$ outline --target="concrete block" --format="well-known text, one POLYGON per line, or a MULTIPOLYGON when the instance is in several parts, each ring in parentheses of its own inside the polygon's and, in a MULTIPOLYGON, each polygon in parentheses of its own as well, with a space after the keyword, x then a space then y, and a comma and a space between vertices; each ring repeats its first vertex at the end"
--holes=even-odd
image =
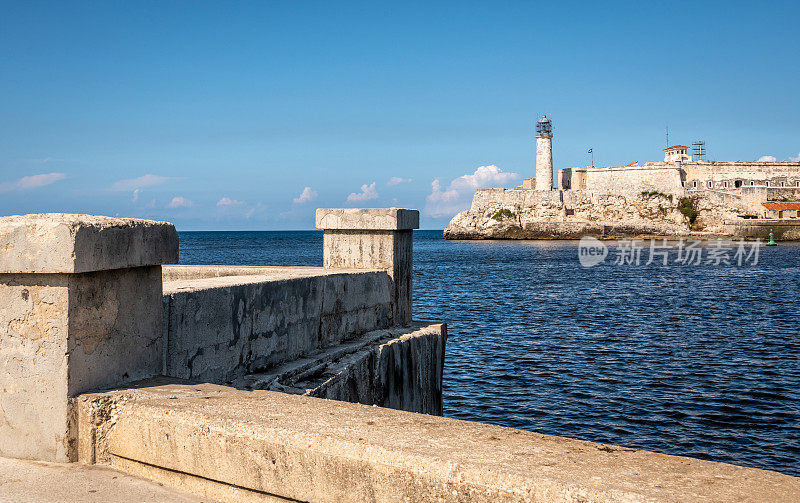
POLYGON ((419 210, 395 208, 362 209, 358 208, 321 208, 316 210, 316 228, 328 230, 410 230, 419 228, 419 210))
POLYGON ((6 253, 0 258, 0 318, 0 456, 56 461, 75 459, 74 430, 68 404, 70 398, 87 391, 111 387, 159 374, 163 369, 162 279, 157 260, 177 260, 175 230, 170 224, 87 216, 58 214, 0 218, 0 244, 6 253))
POLYGON ((144 266, 178 263, 178 238, 174 225, 164 222, 69 214, 33 214, 0 217, 0 273, 77 273, 144 266))
POLYGON ((387 270, 392 281, 393 322, 399 325, 408 325, 411 321, 411 292, 413 269, 412 255, 413 229, 419 226, 419 211, 391 208, 389 209, 317 209, 317 227, 324 229, 323 246, 323 267, 328 268, 352 268, 383 269, 387 270))

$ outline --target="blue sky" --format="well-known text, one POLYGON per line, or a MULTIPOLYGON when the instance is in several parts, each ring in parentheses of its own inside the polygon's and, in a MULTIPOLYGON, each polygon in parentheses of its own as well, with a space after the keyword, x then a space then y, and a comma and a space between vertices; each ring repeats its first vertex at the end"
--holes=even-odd
POLYGON ((534 174, 533 128, 537 114, 551 113, 554 124, 555 169, 589 163, 588 148, 594 148, 596 165, 661 160, 666 124, 674 144, 703 138, 715 160, 753 160, 768 154, 780 160, 800 156, 800 2, 422 2, 102 2, 42 2, 0 0, 0 214, 60 211, 172 220, 180 230, 221 229, 312 229, 315 207, 398 206, 421 209, 423 228, 442 228, 456 210, 467 208, 474 186, 513 186, 534 174))

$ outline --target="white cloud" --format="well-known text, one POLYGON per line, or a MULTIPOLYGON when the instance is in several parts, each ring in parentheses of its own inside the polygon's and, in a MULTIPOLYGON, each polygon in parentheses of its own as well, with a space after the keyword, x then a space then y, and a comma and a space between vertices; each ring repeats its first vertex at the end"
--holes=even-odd
POLYGON ((174 208, 189 207, 193 206, 193 202, 181 196, 177 196, 172 199, 168 205, 169 208, 174 208))
POLYGON ((241 206, 245 204, 243 201, 234 200, 227 197, 222 197, 216 204, 217 207, 228 207, 241 206))
POLYGON ((768 155, 765 155, 758 158, 756 162, 775 162, 777 161, 776 157, 768 155))
POLYGON ((413 181, 413 179, 409 178, 405 178, 393 176, 394 177, 391 177, 387 183, 387 186, 392 186, 404 183, 409 183, 413 181))
POLYGON ((506 173, 494 165, 478 167, 474 173, 461 176, 451 181, 447 187, 443 188, 439 178, 432 182, 432 192, 426 198, 426 212, 434 217, 451 216, 468 208, 472 196, 476 189, 503 186, 507 185, 520 179, 520 175, 516 173, 506 173))
POLYGON ((376 189, 376 183, 374 182, 368 185, 364 183, 361 187, 361 193, 352 193, 347 196, 347 202, 359 202, 378 198, 379 195, 376 189))
POLYGON ((137 202, 141 191, 142 190, 137 188, 137 189, 134 190, 132 196, 132 200, 133 202, 137 202))
POLYGON ((318 193, 310 187, 306 186, 303 190, 299 196, 293 199, 293 203, 301 204, 315 200, 318 196, 318 193))
POLYGON ((147 174, 140 177, 131 179, 120 180, 114 183, 111 187, 112 190, 119 191, 130 191, 158 185, 165 183, 171 180, 173 178, 150 174, 147 174))
POLYGON ((15 181, 0 183, 0 192, 9 192, 17 190, 28 190, 37 188, 51 184, 64 179, 67 176, 63 173, 50 173, 46 174, 41 174, 25 176, 15 181))
POLYGON ((800 162, 800 153, 797 153, 799 154, 795 157, 791 157, 790 155, 790 161, 795 162, 800 162))

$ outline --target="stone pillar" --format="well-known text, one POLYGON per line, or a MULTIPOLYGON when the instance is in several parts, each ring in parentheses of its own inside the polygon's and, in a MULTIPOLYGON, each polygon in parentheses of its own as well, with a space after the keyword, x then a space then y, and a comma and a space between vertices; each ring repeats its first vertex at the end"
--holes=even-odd
POLYGON ((0 218, 0 371, 0 456, 62 462, 75 460, 76 434, 73 415, 70 410, 70 398, 87 391, 114 386, 160 374, 163 361, 161 264, 178 262, 178 242, 175 228, 169 223, 71 214, 38 214, 0 218))
POLYGON ((536 141, 537 145, 536 164, 536 190, 553 190, 553 171, 552 148, 552 134, 548 135, 537 135, 536 141))
POLYGON ((412 232, 419 227, 419 214, 417 210, 391 208, 387 209, 316 209, 316 227, 324 230, 323 266, 327 268, 386 269, 392 281, 394 325, 407 325, 411 322, 412 264, 412 232))

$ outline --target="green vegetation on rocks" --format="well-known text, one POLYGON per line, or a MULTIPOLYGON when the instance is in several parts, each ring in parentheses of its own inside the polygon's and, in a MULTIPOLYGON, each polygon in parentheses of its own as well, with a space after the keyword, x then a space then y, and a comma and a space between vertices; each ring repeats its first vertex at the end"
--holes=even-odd
POLYGON ((672 195, 666 194, 658 191, 652 190, 654 191, 642 191, 641 194, 642 197, 646 197, 659 196, 669 200, 672 201, 672 195))
POLYGON ((506 208, 501 208, 503 209, 498 210, 491 218, 498 221, 501 221, 506 218, 514 218, 516 215, 510 210, 506 208))
POLYGON ((678 204, 678 208, 681 213, 689 219, 689 223, 693 226, 696 220, 698 215, 698 211, 695 206, 695 202, 693 198, 685 197, 681 198, 678 204))

